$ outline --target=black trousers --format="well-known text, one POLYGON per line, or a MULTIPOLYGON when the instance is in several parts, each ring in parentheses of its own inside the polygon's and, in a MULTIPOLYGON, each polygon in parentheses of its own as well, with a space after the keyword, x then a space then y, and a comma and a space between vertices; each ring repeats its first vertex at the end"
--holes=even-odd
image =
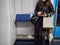
POLYGON ((45 31, 43 29, 43 22, 37 22, 37 24, 35 24, 34 29, 35 27, 35 32, 34 30, 35 36, 34 34, 35 38, 35 45, 45 45, 45 31))

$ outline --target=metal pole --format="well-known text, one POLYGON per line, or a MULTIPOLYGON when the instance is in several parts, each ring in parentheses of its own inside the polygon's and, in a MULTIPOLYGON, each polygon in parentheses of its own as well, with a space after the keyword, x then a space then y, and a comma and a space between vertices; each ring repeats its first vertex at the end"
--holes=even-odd
POLYGON ((21 0, 21 5, 22 13, 23 15, 23 0, 21 0))
POLYGON ((53 42, 56 36, 56 29, 57 21, 57 17, 58 7, 57 5, 56 10, 54 20, 54 31, 52 43, 51 45, 53 45, 53 42))
POLYGON ((57 15, 58 7, 56 7, 56 14, 55 19, 54 30, 54 39, 56 36, 56 31, 57 19, 57 15))

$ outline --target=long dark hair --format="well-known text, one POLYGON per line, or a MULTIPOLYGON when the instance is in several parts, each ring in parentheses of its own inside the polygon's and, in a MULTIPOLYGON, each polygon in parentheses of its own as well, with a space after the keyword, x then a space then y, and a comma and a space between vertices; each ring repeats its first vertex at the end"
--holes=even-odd
MULTIPOLYGON (((48 0, 44 3, 46 4, 45 7, 49 7, 50 5, 50 0, 48 0)), ((43 6, 43 4, 42 0, 39 0, 38 5, 39 7, 43 6)))

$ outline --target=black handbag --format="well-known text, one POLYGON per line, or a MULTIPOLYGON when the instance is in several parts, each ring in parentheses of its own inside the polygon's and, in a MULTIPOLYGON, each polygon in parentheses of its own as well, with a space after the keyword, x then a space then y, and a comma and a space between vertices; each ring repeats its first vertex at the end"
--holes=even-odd
POLYGON ((32 24, 36 24, 39 18, 37 15, 33 15, 30 20, 30 21, 32 24))

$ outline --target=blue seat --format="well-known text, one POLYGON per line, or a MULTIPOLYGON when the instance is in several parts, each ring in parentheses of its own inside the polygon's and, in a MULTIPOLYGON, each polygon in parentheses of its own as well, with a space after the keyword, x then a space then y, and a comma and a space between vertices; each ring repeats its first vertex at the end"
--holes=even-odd
POLYGON ((16 22, 29 22, 30 20, 30 14, 16 14, 16 22))
POLYGON ((56 29, 56 37, 60 37, 60 26, 57 26, 56 29))

